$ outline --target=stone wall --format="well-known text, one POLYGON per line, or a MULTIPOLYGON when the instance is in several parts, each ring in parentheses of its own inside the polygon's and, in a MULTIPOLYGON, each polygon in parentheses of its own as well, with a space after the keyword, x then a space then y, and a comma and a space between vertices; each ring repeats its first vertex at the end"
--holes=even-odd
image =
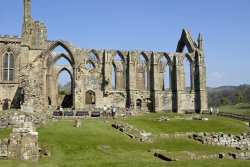
MULTIPOLYGON (((24 115, 21 113, 14 113, 2 112, 0 115, 0 129, 11 128, 19 127, 24 121, 24 117, 26 117, 26 115, 24 115)), ((32 121, 34 125, 38 126, 46 123, 47 119, 47 118, 46 114, 42 114, 41 113, 37 114, 32 114, 28 116, 31 121, 32 121)))
MULTIPOLYGON (((0 37, 0 61, 2 61, 6 51, 13 53, 15 60, 15 80, 7 82, 0 80, 0 84, 17 84, 23 93, 23 100, 22 111, 29 112, 45 112, 50 108, 56 107, 56 91, 55 82, 58 71, 53 70, 56 61, 62 57, 68 60, 71 67, 70 72, 72 76, 72 107, 78 109, 87 107, 86 100, 86 92, 91 91, 95 93, 96 97, 96 101, 95 106, 102 109, 106 103, 107 107, 114 106, 118 107, 129 108, 139 112, 159 112, 168 110, 180 113, 187 111, 192 111, 199 112, 207 110, 206 70, 202 45, 202 39, 200 34, 197 42, 194 41, 191 34, 187 29, 183 29, 176 51, 172 53, 137 50, 117 50, 95 49, 88 49, 76 47, 70 42, 59 40, 47 40, 47 28, 42 22, 34 20, 31 16, 26 16, 23 21, 22 37, 12 37, 8 36, 0 37), (191 74, 190 78, 191 82, 190 92, 186 91, 186 84, 185 72, 183 62, 186 58, 189 61, 191 74), (169 69, 169 85, 168 94, 163 88, 163 67, 167 65, 169 69), (112 66, 115 65, 116 87, 112 87, 112 66), (66 53, 54 52, 57 47, 63 48, 66 53), (88 69, 86 65, 91 62, 93 69, 88 69), (186 45, 188 49, 188 53, 183 53, 183 50, 186 45), (113 59, 116 55, 120 56, 120 60, 113 59), (163 63, 161 58, 165 58, 167 61, 163 63), (52 101, 52 106, 49 102, 49 96, 52 101)), ((30 11, 30 5, 25 4, 24 11, 30 11)), ((15 90, 9 90, 10 95, 15 94, 15 90)), ((4 92, 0 97, 1 100, 7 95, 4 92)), ((0 90, 5 90, 1 86, 0 90)))
POLYGON ((1 139, 0 142, 0 159, 16 159, 25 160, 38 161, 39 156, 38 141, 38 132, 36 132, 36 128, 34 127, 30 117, 23 115, 17 115, 15 121, 15 126, 13 130, 8 139, 1 139))
POLYGON ((207 133, 204 132, 200 133, 196 133, 190 136, 190 137, 203 143, 203 144, 207 144, 221 146, 235 147, 235 148, 243 150, 250 150, 250 132, 245 132, 240 135, 236 135, 220 133, 207 133))

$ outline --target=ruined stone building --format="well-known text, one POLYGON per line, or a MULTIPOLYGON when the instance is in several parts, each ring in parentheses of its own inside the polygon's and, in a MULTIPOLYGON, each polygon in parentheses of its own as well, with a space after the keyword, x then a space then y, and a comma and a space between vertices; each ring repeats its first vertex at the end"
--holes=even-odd
POLYGON ((114 106, 121 108, 129 108, 135 111, 142 112, 152 111, 150 112, 172 111, 180 113, 187 111, 201 112, 207 109, 206 70, 202 48, 202 38, 200 34, 197 43, 192 39, 190 32, 184 28, 182 34, 177 46, 176 53, 135 50, 108 50, 86 49, 73 46, 70 42, 59 40, 51 40, 47 39, 47 28, 42 22, 34 20, 30 14, 30 6, 31 0, 24 0, 24 13, 21 37, 17 36, 1 36, 0 39, 0 97, 2 108, 20 108, 24 111, 29 112, 42 112, 55 109, 66 101, 65 106, 77 110, 88 107, 100 108, 114 106), (63 95, 58 93, 58 74, 63 71, 67 71, 71 77, 71 95, 63 95), (186 83, 187 78, 185 74, 184 61, 188 61, 190 69, 190 86, 187 90, 186 83), (56 62, 62 57, 69 61, 69 65, 56 65, 56 62), (64 53, 54 51, 59 47, 65 49, 64 53), (183 53, 184 47, 188 48, 188 53, 183 53))

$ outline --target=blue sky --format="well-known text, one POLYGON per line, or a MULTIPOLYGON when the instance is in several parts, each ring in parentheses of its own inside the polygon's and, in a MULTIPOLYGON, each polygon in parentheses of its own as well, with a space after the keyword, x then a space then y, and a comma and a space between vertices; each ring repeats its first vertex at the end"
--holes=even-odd
MULTIPOLYGON (((224 85, 237 85, 245 83, 250 85, 250 53, 247 49, 250 45, 250 0, 176 0, 32 0, 32 17, 45 23, 48 29, 48 38, 53 40, 60 39, 70 41, 76 46, 84 48, 140 50, 159 51, 174 52, 175 50, 183 28, 188 28, 191 32, 192 36, 196 40, 200 32, 203 36, 204 52, 206 56, 207 76, 207 86, 214 87, 224 85)), ((23 14, 23 0, 11 0, 5 1, 1 0, 0 18, 1 22, 0 29, 0 34, 21 35, 21 26, 23 14)))

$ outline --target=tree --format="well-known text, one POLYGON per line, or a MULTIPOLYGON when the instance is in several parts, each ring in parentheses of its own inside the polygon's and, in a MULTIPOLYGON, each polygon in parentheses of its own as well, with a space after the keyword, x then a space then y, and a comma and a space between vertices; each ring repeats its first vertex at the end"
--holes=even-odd
POLYGON ((243 94, 242 92, 238 91, 236 93, 235 91, 233 102, 233 104, 237 104, 242 103, 244 99, 243 94))
POLYGON ((230 100, 228 98, 224 97, 222 99, 221 97, 220 104, 221 105, 229 105, 230 104, 230 100))

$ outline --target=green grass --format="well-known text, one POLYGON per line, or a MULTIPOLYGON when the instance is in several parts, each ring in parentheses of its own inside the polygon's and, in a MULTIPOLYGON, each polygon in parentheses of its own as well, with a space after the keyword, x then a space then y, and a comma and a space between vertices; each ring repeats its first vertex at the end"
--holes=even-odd
MULTIPOLYGON (((137 127, 144 130, 155 133, 167 133, 169 134, 177 132, 223 132, 227 133, 238 134, 242 132, 247 130, 247 128, 242 121, 221 117, 212 116, 208 115, 203 115, 201 116, 206 117, 210 120, 208 121, 186 120, 178 120, 166 121, 160 122, 156 120, 149 118, 160 118, 158 117, 163 116, 172 117, 177 115, 175 114, 148 114, 143 116, 135 117, 131 118, 124 121, 137 127)), ((191 116, 189 115, 181 115, 184 116, 191 116)))
POLYGON ((9 138, 9 136, 12 131, 12 129, 0 129, 0 139, 7 138, 9 138))
MULTIPOLYGON (((209 160, 182 160, 174 162, 165 162, 153 156, 154 152, 149 152, 149 150, 158 149, 178 155, 179 152, 184 151, 198 152, 204 154, 212 154, 222 152, 238 152, 235 149, 226 147, 220 147, 205 145, 193 140, 184 138, 177 139, 155 138, 153 143, 141 143, 133 140, 124 134, 104 123, 103 119, 90 119, 82 121, 82 128, 77 128, 73 127, 75 121, 63 120, 56 122, 50 122, 38 129, 39 135, 39 145, 47 145, 52 153, 51 157, 41 157, 38 163, 33 163, 21 161, 9 160, 0 161, 0 167, 16 166, 19 167, 71 167, 97 166, 104 167, 108 166, 111 167, 116 166, 120 167, 124 166, 141 167, 156 167, 171 166, 175 167, 182 166, 235 166, 250 166, 250 161, 234 160, 221 160, 217 159, 209 160), (112 149, 100 149, 99 146, 110 146, 112 149)), ((236 126, 239 130, 234 129, 233 132, 239 132, 242 130, 247 130, 240 121, 225 118, 209 117, 209 121, 204 123, 209 124, 207 125, 203 124, 203 121, 181 121, 172 121, 175 123, 167 122, 161 122, 150 120, 148 119, 154 117, 156 118, 166 114, 148 114, 143 116, 127 118, 122 120, 132 124, 141 129, 155 133, 173 133, 174 130, 181 131, 203 131, 202 128, 206 131, 208 130, 213 131, 213 129, 227 132, 231 130, 230 122, 236 126), (229 128, 227 125, 229 122, 229 128)), ((0 130, 0 136, 9 133, 9 130, 0 130)))
POLYGON ((250 103, 240 103, 242 104, 234 105, 230 105, 218 107, 220 108, 218 109, 222 112, 228 112, 233 113, 246 115, 250 115, 250 103))

